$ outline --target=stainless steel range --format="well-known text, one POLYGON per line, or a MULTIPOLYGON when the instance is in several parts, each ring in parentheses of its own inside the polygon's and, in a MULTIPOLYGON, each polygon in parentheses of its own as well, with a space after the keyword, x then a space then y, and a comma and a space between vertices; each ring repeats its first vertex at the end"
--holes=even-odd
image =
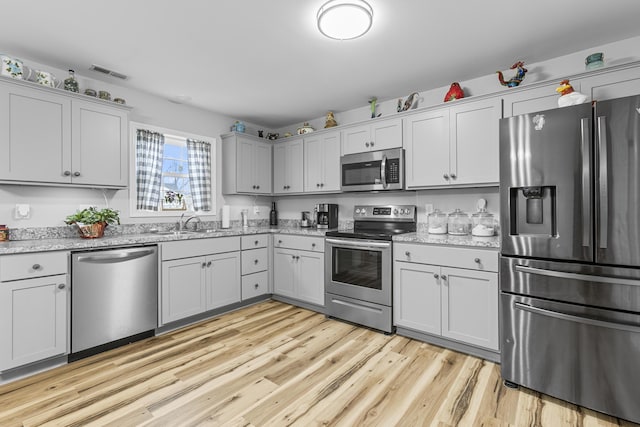
POLYGON ((360 206, 354 206, 354 229, 350 231, 331 231, 326 233, 325 246, 325 306, 327 316, 349 321, 389 333, 393 332, 392 315, 392 237, 396 234, 416 231, 416 207, 411 205, 360 206))

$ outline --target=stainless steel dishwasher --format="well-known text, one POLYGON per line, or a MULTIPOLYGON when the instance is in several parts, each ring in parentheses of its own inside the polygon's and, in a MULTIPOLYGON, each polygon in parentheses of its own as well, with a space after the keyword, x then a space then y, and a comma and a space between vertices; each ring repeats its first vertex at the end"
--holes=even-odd
POLYGON ((72 253, 71 332, 71 354, 68 359, 72 361, 143 338, 154 335, 154 331, 157 326, 158 294, 158 269, 157 246, 144 246, 72 253))

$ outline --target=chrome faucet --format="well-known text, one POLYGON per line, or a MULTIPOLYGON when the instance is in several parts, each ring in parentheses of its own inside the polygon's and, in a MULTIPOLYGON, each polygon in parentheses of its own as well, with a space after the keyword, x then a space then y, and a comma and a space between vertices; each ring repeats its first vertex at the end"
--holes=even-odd
POLYGON ((196 220, 197 222, 195 226, 194 225, 194 230, 198 230, 199 226, 200 225, 197 225, 202 223, 201 219, 198 215, 194 215, 190 216, 185 220, 184 219, 185 213, 183 213, 180 218, 180 219, 177 224, 177 231, 182 231, 186 229, 188 223, 192 220, 196 220))

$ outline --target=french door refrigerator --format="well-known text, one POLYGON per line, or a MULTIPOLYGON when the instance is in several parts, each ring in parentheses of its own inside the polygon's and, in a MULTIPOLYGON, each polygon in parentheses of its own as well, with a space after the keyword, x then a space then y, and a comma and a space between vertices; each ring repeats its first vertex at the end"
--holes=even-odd
POLYGON ((518 384, 579 405, 640 423, 640 96, 635 96, 533 113, 502 119, 500 123, 500 185, 502 233, 500 277, 501 297, 501 371, 507 384, 518 384))

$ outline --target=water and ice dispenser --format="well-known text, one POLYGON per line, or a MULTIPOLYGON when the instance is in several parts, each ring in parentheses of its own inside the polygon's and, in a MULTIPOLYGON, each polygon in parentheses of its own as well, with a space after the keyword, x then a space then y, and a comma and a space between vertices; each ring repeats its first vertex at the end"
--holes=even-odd
POLYGON ((510 206, 510 229, 509 231, 511 235, 535 235, 551 237, 557 236, 556 190, 556 186, 533 186, 529 187, 513 187, 509 188, 510 206))

